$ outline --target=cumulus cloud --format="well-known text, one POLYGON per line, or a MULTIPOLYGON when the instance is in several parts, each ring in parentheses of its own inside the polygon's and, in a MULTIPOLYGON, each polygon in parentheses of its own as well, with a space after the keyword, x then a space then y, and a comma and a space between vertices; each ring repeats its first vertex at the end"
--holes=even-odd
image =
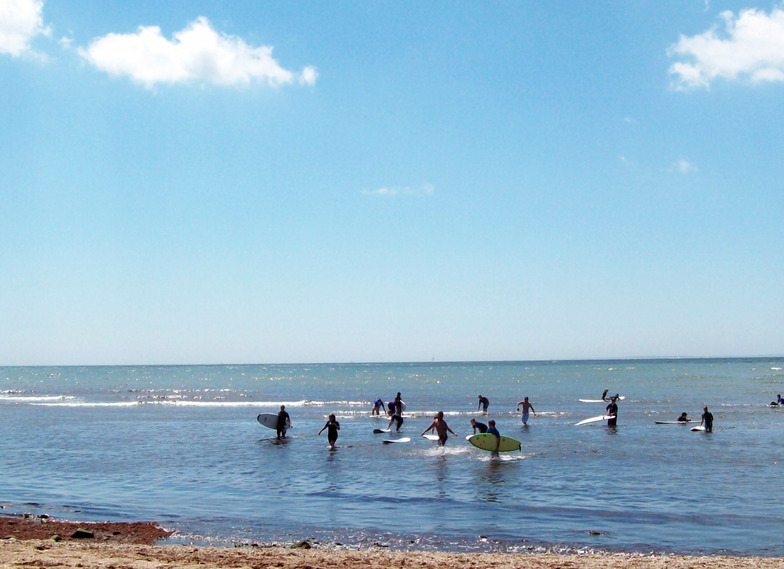
POLYGON ((420 187, 414 187, 400 186, 394 187, 386 186, 372 190, 363 190, 362 193, 366 195, 371 195, 389 197, 400 195, 408 195, 429 196, 434 194, 434 185, 427 183, 420 187))
POLYGON ((769 14, 756 9, 743 10, 736 16, 730 11, 721 12, 720 17, 723 21, 723 30, 713 28, 701 34, 691 37, 681 36, 678 42, 668 49, 668 55, 682 59, 670 67, 669 71, 674 77, 674 85, 677 89, 708 88, 714 80, 721 79, 732 81, 746 79, 754 83, 784 81, 784 8, 775 8, 769 14))
POLYGON ((39 35, 49 35, 50 29, 43 24, 43 0, 0 0, 0 54, 6 54, 17 57, 27 53, 32 53, 30 42, 39 35))
POLYGON ((242 85, 257 81, 276 86, 297 82, 313 86, 318 76, 315 68, 307 67, 299 74, 285 69, 272 57, 272 46, 251 47, 241 39, 215 31, 206 17, 199 17, 183 30, 174 34, 171 40, 164 37, 157 26, 142 26, 133 34, 110 34, 94 40, 88 48, 78 50, 82 57, 95 67, 113 76, 125 76, 150 88, 158 84, 169 84, 199 82, 221 85, 242 85))

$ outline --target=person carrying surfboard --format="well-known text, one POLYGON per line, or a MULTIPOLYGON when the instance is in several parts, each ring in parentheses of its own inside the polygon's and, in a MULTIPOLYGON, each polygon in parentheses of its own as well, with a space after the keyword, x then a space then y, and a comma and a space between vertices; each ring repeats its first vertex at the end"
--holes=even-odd
POLYGON ((458 435, 453 431, 451 429, 443 419, 444 414, 443 411, 439 411, 434 418, 434 419, 430 426, 424 430, 421 434, 423 436, 429 431, 435 430, 439 437, 438 444, 440 446, 444 446, 448 438, 447 431, 457 437, 458 435))
POLYGON ((496 436, 496 445, 495 450, 491 452, 495 456, 499 455, 499 450, 500 446, 501 438, 500 432, 497 430, 495 420, 491 420, 487 423, 489 424, 488 428, 487 433, 496 436))
POLYGON ((280 410, 278 414, 278 419, 276 427, 277 439, 279 440, 285 438, 287 429, 291 427, 291 422, 289 414, 285 410, 285 405, 281 405, 280 410))

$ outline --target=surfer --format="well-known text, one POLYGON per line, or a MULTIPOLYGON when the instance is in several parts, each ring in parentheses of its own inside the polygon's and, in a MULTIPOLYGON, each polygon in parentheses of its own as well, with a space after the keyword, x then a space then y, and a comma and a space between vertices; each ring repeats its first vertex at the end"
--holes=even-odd
POLYGON ((402 416, 403 414, 403 403, 402 399, 401 394, 400 392, 397 392, 394 402, 395 404, 396 413, 402 416))
POLYGON ((279 440, 285 438, 287 429, 291 428, 291 422, 289 414, 285 410, 285 405, 281 405, 280 410, 278 414, 278 418, 276 427, 277 439, 279 440))
POLYGON ((529 410, 533 412, 536 417, 536 413, 532 405, 529 401, 529 396, 525 396, 523 401, 518 402, 516 409, 518 412, 522 405, 522 423, 527 426, 527 422, 529 417, 529 410))
POLYGON ((480 394, 478 396, 478 405, 477 410, 479 411, 480 408, 482 408, 482 412, 486 414, 488 410, 489 402, 488 398, 484 397, 480 394))
POLYGON ((488 428, 488 427, 485 423, 479 422, 472 418, 470 422, 473 429, 473 433, 476 434, 478 430, 480 432, 478 433, 483 433, 487 432, 488 428))
POLYGON ((677 420, 679 422, 689 422, 692 420, 690 419, 689 419, 686 412, 683 412, 677 420))
POLYGON ((386 414, 386 408, 382 399, 381 398, 377 398, 373 405, 373 410, 372 408, 371 415, 381 416, 380 415, 380 409, 384 409, 384 410, 386 414))
POLYGON ((448 438, 447 431, 451 433, 455 436, 458 436, 446 423, 443 418, 443 411, 439 411, 434 418, 434 419, 430 426, 424 430, 421 434, 423 436, 429 431, 435 430, 439 437, 438 444, 440 446, 444 446, 448 438))
POLYGON ((707 406, 704 406, 702 415, 700 425, 705 427, 705 432, 712 432, 713 420, 713 415, 709 411, 707 406))
MULTIPOLYGON (((399 432, 402 425, 404 421, 402 416, 396 412, 393 412, 390 417, 390 420, 387 429, 391 429, 392 424, 396 422, 396 432, 399 432)), ((391 407, 391 402, 390 405, 391 407)))
POLYGON ((781 395, 782 394, 778 394, 777 397, 776 404, 779 405, 784 405, 784 400, 781 395))
POLYGON ((494 451, 492 451, 493 456, 497 456, 499 452, 501 438, 500 432, 497 430, 495 421, 490 419, 489 423, 489 427, 487 431, 488 434, 493 434, 496 438, 496 446, 494 451))
POLYGON ((606 396, 609 390, 610 389, 604 389, 601 399, 604 401, 606 401, 607 400, 606 396))
POLYGON ((607 405, 605 414, 609 417, 607 420, 607 426, 616 426, 617 422, 617 416, 618 410, 617 399, 615 395, 610 399, 610 403, 607 405))
POLYGON ((326 428, 328 433, 328 439, 330 450, 335 450, 335 444, 337 440, 338 436, 338 432, 340 429, 340 424, 336 420, 334 413, 330 413, 327 423, 321 429, 318 433, 319 436, 326 428))

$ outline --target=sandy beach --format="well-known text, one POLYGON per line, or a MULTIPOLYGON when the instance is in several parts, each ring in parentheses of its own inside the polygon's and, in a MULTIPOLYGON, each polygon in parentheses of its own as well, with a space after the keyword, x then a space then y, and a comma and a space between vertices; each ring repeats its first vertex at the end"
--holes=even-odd
POLYGON ((529 569, 730 569, 784 569, 784 559, 756 557, 686 556, 657 556, 626 554, 557 555, 553 554, 504 554, 417 552, 366 549, 362 550, 312 549, 275 547, 200 547, 181 545, 150 545, 171 534, 151 522, 127 523, 85 523, 54 520, 45 517, 0 519, 0 568, 32 567, 37 568, 59 567, 145 569, 165 567, 177 569, 248 568, 320 569, 324 568, 365 569, 415 568, 420 569, 464 568, 529 569))

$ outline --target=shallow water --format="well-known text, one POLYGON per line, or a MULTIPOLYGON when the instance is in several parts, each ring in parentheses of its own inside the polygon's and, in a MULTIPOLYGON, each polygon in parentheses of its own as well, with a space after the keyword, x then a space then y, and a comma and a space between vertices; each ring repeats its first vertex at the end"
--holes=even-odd
POLYGON ((0 405, 5 435, 0 443, 0 503, 7 512, 43 512, 72 519, 154 520, 179 531, 174 540, 215 544, 288 542, 305 539, 354 545, 380 544, 400 548, 501 551, 598 549, 618 551, 784 555, 784 504, 776 497, 782 476, 784 409, 766 407, 784 385, 784 359, 577 362, 238 366, 0 368, 0 405), (522 440, 522 451, 494 458, 466 443, 479 392, 490 398, 490 414, 503 434, 522 440), (378 396, 390 401, 399 390, 408 406, 402 434, 413 441, 385 446, 372 429, 387 426, 387 420, 369 417, 370 402, 378 396), (598 398, 604 389, 623 394, 617 429, 599 423, 575 427, 577 421, 603 412, 604 404, 579 404, 578 398, 598 398), (254 420, 259 412, 274 412, 285 403, 295 425, 284 444, 254 420), (713 434, 695 433, 681 425, 655 425, 654 420, 673 420, 684 410, 697 420, 705 403, 716 417, 713 434), (457 434, 442 449, 418 436, 439 409, 457 434), (327 450, 326 434, 315 436, 333 411, 342 425, 337 451, 327 450), (538 414, 523 428, 514 405, 528 394, 538 414))

